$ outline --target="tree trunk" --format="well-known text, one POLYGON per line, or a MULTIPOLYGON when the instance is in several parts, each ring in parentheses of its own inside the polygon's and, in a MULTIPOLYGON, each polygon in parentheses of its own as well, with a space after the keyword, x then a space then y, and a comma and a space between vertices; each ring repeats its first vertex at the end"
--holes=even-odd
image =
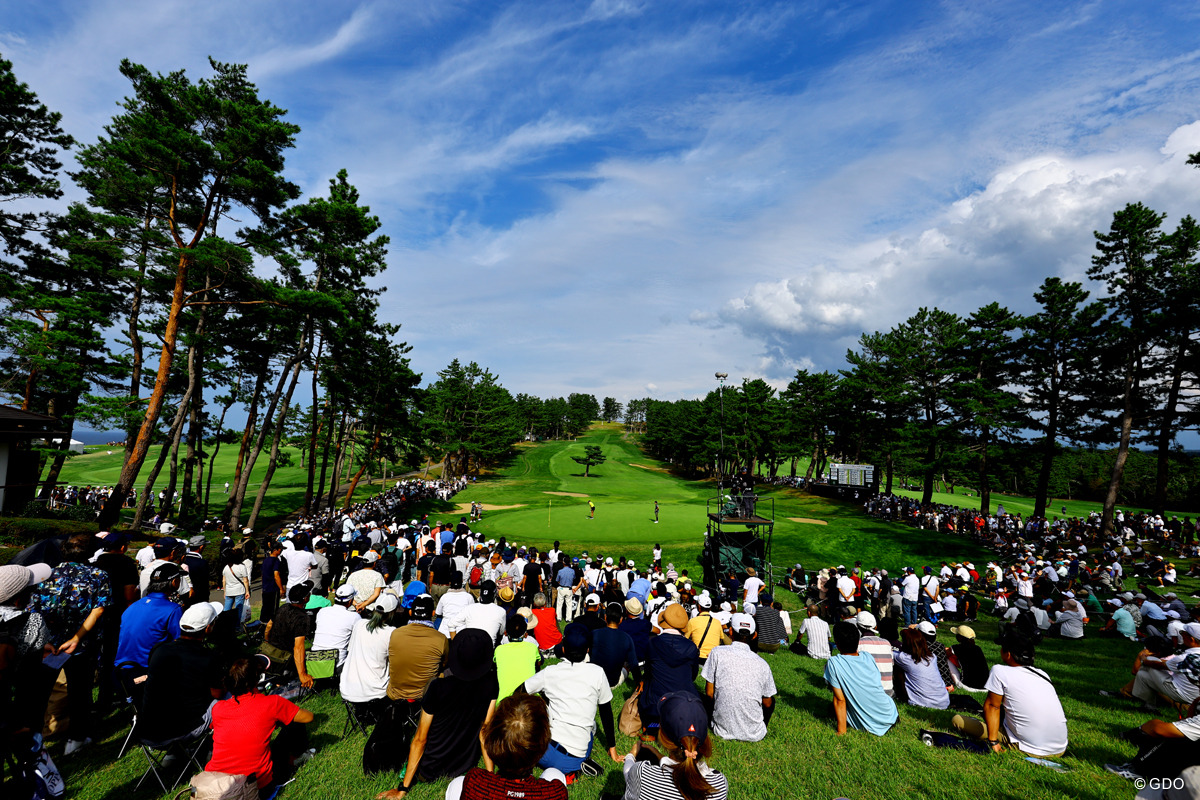
POLYGON ((894 463, 892 455, 890 451, 885 458, 885 477, 886 483, 885 490, 885 494, 891 494, 893 486, 894 463))
POLYGON ((382 431, 381 427, 377 425, 374 432, 371 445, 368 452, 363 460, 362 466, 354 476, 351 481, 346 494, 343 506, 343 510, 348 510, 352 502, 352 498, 361 477, 369 464, 381 441, 382 437, 382 431))
POLYGON ((339 426, 333 464, 332 475, 329 488, 328 497, 325 503, 328 510, 332 511, 335 503, 336 489, 338 484, 345 444, 346 429, 348 420, 348 412, 343 410, 339 426))
POLYGON ((981 430, 981 447, 979 473, 980 511, 985 516, 990 514, 990 487, 989 464, 990 426, 984 425, 981 430))
POLYGON ((236 394, 230 397, 230 402, 223 405, 222 412, 216 427, 216 440, 213 450, 208 459, 208 469, 205 484, 202 516, 207 519, 209 512, 210 499, 212 478, 215 462, 221 446, 221 438, 224 432, 223 422, 234 401, 236 394))
MULTIPOLYGON (((142 340, 138 328, 143 288, 148 261, 148 239, 146 235, 152 222, 151 207, 148 202, 143 225, 143 239, 139 255, 137 259, 139 273, 133 287, 128 328, 131 351, 130 392, 131 403, 140 400, 140 389, 144 359, 142 340)), ((127 461, 132 454, 136 435, 132 428, 125 428, 126 440, 124 445, 127 461)))
POLYGON ((74 407, 71 412, 63 415, 64 426, 63 437, 58 446, 57 451, 41 487, 38 498, 48 502, 50 497, 57 485, 62 468, 66 462, 70 446, 74 423, 74 407))
POLYGON ((1113 531, 1114 511, 1128 456, 1134 411, 1134 397, 1138 384, 1137 375, 1139 366, 1135 357, 1131 356, 1127 363, 1120 431, 1120 439, 1109 485, 1104 502, 1101 523, 1101 536, 1110 536, 1113 531))
MULTIPOLYGON (((203 378, 198 376, 196 380, 196 389, 193 394, 189 416, 184 463, 184 471, 180 518, 187 519, 195 513, 200 498, 199 483, 203 472, 202 465, 197 476, 196 468, 202 449, 203 427, 203 378), (195 480, 195 490, 193 490, 193 480, 195 480)), ((196 371, 203 372, 203 351, 200 358, 196 359, 196 371)))
POLYGON ((1169 475, 1169 465, 1170 447, 1183 376, 1185 359, 1190 342, 1189 336, 1185 333, 1180 339, 1172 366, 1171 380, 1166 401, 1162 413, 1162 420, 1157 439, 1157 461, 1155 491, 1152 507, 1152 513, 1165 516, 1166 498, 1169 475))
POLYGON ((144 462, 164 404, 170 372, 176 349, 191 255, 188 251, 180 255, 170 306, 162 339, 163 343, 154 386, 132 452, 127 455, 120 476, 98 518, 100 530, 110 529, 119 519, 120 512, 144 462))
POLYGON ((284 430, 286 418, 292 396, 297 384, 301 370, 301 361, 297 360, 293 368, 293 373, 277 419, 274 428, 270 453, 266 471, 261 482, 250 517, 247 522, 248 527, 253 527, 260 512, 277 464, 280 445, 284 430))
POLYGON ((326 427, 326 436, 323 448, 321 469, 319 479, 315 485, 313 490, 319 490, 315 497, 315 505, 311 508, 312 513, 319 513, 324 495, 324 489, 333 435, 333 411, 329 396, 326 400, 326 419, 323 423, 326 427))
POLYGON ((174 518, 175 500, 177 495, 179 458, 179 451, 184 427, 182 419, 180 424, 174 428, 170 444, 169 473, 168 485, 166 490, 165 499, 167 510, 166 517, 174 518))
MULTIPOLYGON (((234 474, 231 482, 233 486, 239 485, 244 467, 246 457, 257 420, 260 397, 264 389, 268 365, 264 364, 262 370, 257 374, 255 386, 251 398, 246 424, 240 441, 238 455, 236 461, 234 474)), ((231 492, 221 516, 226 520, 231 520, 233 512, 236 494, 231 492)))

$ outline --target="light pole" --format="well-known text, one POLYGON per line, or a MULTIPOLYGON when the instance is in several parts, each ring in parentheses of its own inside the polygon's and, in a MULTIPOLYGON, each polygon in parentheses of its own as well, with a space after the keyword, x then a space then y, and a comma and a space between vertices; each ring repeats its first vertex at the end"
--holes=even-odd
POLYGON ((718 380, 719 386, 720 410, 719 435, 718 472, 718 498, 719 508, 718 515, 723 507, 724 500, 723 491, 724 457, 723 426, 724 421, 723 388, 724 382, 728 378, 728 374, 723 372, 716 372, 714 377, 718 380))

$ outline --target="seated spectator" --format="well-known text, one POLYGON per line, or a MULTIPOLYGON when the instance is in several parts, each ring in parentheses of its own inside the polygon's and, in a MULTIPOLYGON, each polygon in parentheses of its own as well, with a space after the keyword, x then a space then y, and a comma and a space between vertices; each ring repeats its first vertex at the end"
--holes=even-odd
POLYGON ((759 652, 774 653, 778 651, 780 647, 787 644, 783 622, 779 612, 772 606, 773 600, 771 595, 765 592, 760 592, 760 603, 755 605, 755 619, 757 635, 757 644, 759 652))
POLYGON ((306 670, 306 645, 310 627, 310 619, 305 609, 311 594, 312 584, 306 581, 292 586, 287 595, 288 603, 279 609, 267 625, 260 651, 270 657, 272 664, 271 672, 281 672, 288 675, 295 674, 304 688, 312 688, 313 679, 306 670))
POLYGON ((1099 632, 1101 636, 1115 637, 1119 636, 1133 641, 1137 640, 1136 622, 1121 598, 1114 597, 1104 601, 1114 609, 1111 618, 1099 632))
POLYGON ((830 630, 829 624, 819 617, 819 606, 810 604, 807 609, 807 617, 800 627, 797 637, 797 642, 802 637, 807 637, 807 655, 813 658, 828 659, 831 655, 829 644, 830 630))
POLYGON ((379 554, 373 550, 366 550, 361 559, 361 567, 351 573, 347 579, 347 583, 356 589, 353 609, 360 612, 367 609, 380 595, 386 584, 384 577, 376 568, 379 560, 379 554))
POLYGON ((894 696, 894 684, 893 680, 894 666, 894 660, 892 646, 889 641, 879 636, 874 615, 867 611, 863 611, 858 613, 854 621, 859 631, 858 652, 871 655, 880 674, 881 683, 885 694, 890 698, 894 696))
POLYGON ((386 667, 387 671, 386 692, 388 699, 395 701, 407 701, 412 719, 416 719, 418 709, 417 702, 423 698, 429 685, 442 670, 448 656, 450 640, 433 626, 434 602, 431 595, 423 594, 414 599, 407 624, 389 630, 386 646, 386 667))
MULTIPOLYGON (((1191 706, 1200 694, 1200 686, 1176 668, 1190 656, 1200 654, 1200 623, 1192 622, 1184 626, 1182 633, 1184 650, 1181 654, 1162 657, 1157 655, 1147 655, 1141 658, 1133 681, 1122 688, 1122 694, 1138 699, 1147 706, 1156 707, 1164 700, 1182 707, 1191 706)), ((1147 643, 1154 639, 1163 637, 1148 637, 1147 643)), ((1162 651, 1169 652, 1169 646, 1162 651)))
POLYGON ((672 603, 664 608, 658 620, 662 633, 652 638, 648 649, 641 692, 638 703, 644 734, 652 737, 657 735, 659 699, 669 693, 677 691, 695 691, 694 681, 699 671, 699 651, 693 643, 682 635, 688 621, 687 613, 680 604, 672 603))
POLYGON ((540 591, 533 595, 533 603, 532 614, 537 619, 537 623, 533 628, 533 634, 539 648, 543 655, 549 654, 562 640, 562 634, 558 627, 558 620, 554 608, 549 606, 546 595, 540 591))
POLYGON ((696 598, 698 610, 697 615, 690 619, 685 630, 685 634, 698 648, 701 665, 705 662, 712 649, 721 644, 723 636, 722 632, 723 627, 711 613, 712 602, 710 597, 705 594, 696 598))
POLYGON ((546 701, 537 695, 521 694, 500 699, 490 721, 484 725, 482 732, 484 768, 472 767, 463 777, 455 778, 446 789, 446 800, 493 800, 497 798, 520 798, 524 800, 567 800, 566 776, 557 769, 545 769, 539 779, 531 773, 552 740, 546 701))
POLYGON ((985 688, 988 694, 984 704, 984 721, 955 714, 952 721, 953 727, 964 735, 986 740, 996 753, 1010 746, 1029 756, 1044 757, 1061 755, 1068 746, 1066 717, 1049 675, 1033 666, 1035 658, 1034 646, 1030 638, 1013 626, 1005 626, 999 636, 1002 663, 992 667, 985 688))
POLYGON ((586 626, 591 632, 604 627, 606 624, 600 613, 601 600, 599 595, 593 592, 587 595, 584 600, 583 613, 579 615, 576 621, 586 626))
POLYGON ((356 592, 352 586, 344 584, 335 591, 333 604, 321 609, 316 614, 312 648, 313 652, 337 651, 337 663, 339 667, 344 664, 348 651, 350 637, 356 624, 361 620, 361 616, 352 609, 356 592))
POLYGON ((222 694, 223 671, 219 654, 205 644, 206 635, 217 620, 218 603, 197 603, 184 612, 180 621, 180 634, 177 639, 159 644, 151 651, 136 724, 138 738, 147 742, 164 745, 179 740, 191 740, 203 734, 210 725, 212 707, 222 694))
POLYGON ((600 666, 604 669, 610 685, 614 688, 624 682, 627 675, 631 675, 635 683, 642 683, 642 674, 639 666, 633 641, 629 635, 618 628, 625 616, 625 610, 621 604, 613 602, 607 605, 605 612, 607 624, 605 628, 594 631, 589 657, 591 662, 600 666))
POLYGON ((463 618, 466 611, 469 607, 475 604, 475 599, 464 586, 464 577, 462 572, 455 570, 450 573, 449 580, 449 590, 445 592, 437 602, 435 613, 435 625, 447 636, 457 632, 463 625, 463 618))
POLYGON ((278 695, 262 695, 257 688, 267 661, 263 655, 236 659, 223 680, 223 687, 230 697, 216 703, 212 708, 213 754, 204 770, 235 775, 255 776, 260 798, 270 797, 279 785, 290 778, 299 756, 306 752, 307 736, 303 725, 314 720, 313 713, 278 695), (272 742, 271 735, 276 725, 284 726, 279 735, 272 742))
POLYGON ((495 649, 494 659, 496 663, 499 689, 498 700, 502 700, 510 695, 530 677, 535 674, 543 660, 536 642, 527 639, 527 623, 525 617, 519 614, 515 614, 507 620, 506 635, 507 641, 495 649))
POLYGON ((955 686, 971 692, 981 692, 989 673, 989 667, 982 649, 977 645, 975 631, 969 626, 964 625, 950 628, 951 633, 956 636, 958 643, 949 648, 949 657, 955 679, 955 686))
POLYGON ((770 666, 750 649, 756 635, 755 620, 747 614, 734 614, 730 624, 732 644, 714 648, 704 666, 705 694, 713 700, 712 730, 724 739, 744 741, 760 741, 766 737, 768 724, 773 713, 776 690, 770 666))
POLYGON ((833 634, 839 653, 827 661, 823 678, 833 691, 833 704, 837 735, 844 735, 849 726, 881 737, 897 722, 898 715, 895 704, 886 694, 873 655, 859 652, 860 628, 849 622, 842 622, 834 627, 833 634))
POLYGON ((724 800, 728 794, 727 777, 707 765, 707 759, 712 755, 712 746, 708 734, 708 720, 702 701, 694 693, 682 692, 666 695, 661 704, 661 723, 658 734, 658 742, 666 751, 665 757, 635 738, 632 752, 625 756, 623 770, 626 782, 624 800, 724 800))
POLYGON ((183 611, 182 606, 168 599, 177 593, 183 570, 174 563, 166 562, 156 568, 148 584, 148 589, 144 597, 129 606, 122 615, 120 634, 114 664, 120 667, 126 681, 130 681, 145 674, 151 650, 159 643, 176 639, 180 632, 179 624, 183 611), (136 670, 137 675, 129 674, 130 670, 136 670), (127 665, 136 664, 136 668, 127 665))
POLYGON ((479 597, 479 602, 466 607, 462 613, 459 630, 470 628, 482 630, 490 635, 494 643, 498 644, 505 631, 505 627, 508 616, 506 609, 496 604, 497 592, 495 583, 490 580, 485 580, 480 584, 479 597))
POLYGON ((394 594, 388 593, 379 597, 369 608, 371 615, 369 619, 360 619, 353 628, 348 645, 348 651, 339 680, 340 695, 348 702, 364 706, 365 718, 374 718, 385 703, 389 690, 389 645, 396 621, 394 616, 398 607, 398 599, 394 594))
POLYGON ((538 763, 544 769, 557 769, 569 777, 577 772, 590 757, 595 733, 595 719, 599 711, 605 746, 613 761, 620 761, 615 748, 613 717, 611 705, 612 693, 603 669, 587 661, 592 631, 580 622, 573 622, 565 628, 563 641, 556 650, 562 660, 543 669, 524 682, 525 691, 531 694, 543 694, 547 700, 551 729, 551 742, 538 763))
POLYGON ((915 627, 908 627, 901 632, 901 647, 894 654, 897 679, 897 697, 911 705, 940 709, 948 709, 950 702, 949 693, 938 669, 937 660, 930 649, 927 636, 915 627))
POLYGON ((1049 633, 1065 639, 1082 639, 1084 635, 1084 616, 1074 598, 1064 601, 1062 610, 1058 611, 1049 633))
POLYGON ((635 650, 639 664, 644 664, 651 634, 651 624, 644 614, 644 603, 634 596, 625 601, 624 606, 626 617, 617 628, 629 635, 634 644, 635 650))
MULTIPOLYGON (((1132 761, 1122 764, 1105 764, 1105 769, 1129 780, 1156 778, 1167 779, 1176 777, 1185 769, 1200 764, 1200 716, 1192 715, 1180 720, 1172 721, 1153 719, 1138 727, 1124 733, 1121 737, 1138 746, 1138 753, 1132 761)), ((1200 658, 1189 659, 1186 669, 1192 672, 1191 680, 1200 681, 1200 658)))
POLYGON ((486 633, 477 629, 467 629, 460 632, 450 643, 445 673, 431 682, 422 699, 420 720, 410 746, 406 768, 398 788, 377 794, 376 799, 405 797, 415 782, 463 775, 478 763, 481 753, 481 729, 489 724, 493 715, 499 690, 493 662, 493 643, 486 633))

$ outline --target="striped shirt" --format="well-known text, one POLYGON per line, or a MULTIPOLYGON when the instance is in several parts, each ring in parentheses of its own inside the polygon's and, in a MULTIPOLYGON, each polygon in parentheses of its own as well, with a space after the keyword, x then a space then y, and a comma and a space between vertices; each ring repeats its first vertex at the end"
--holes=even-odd
MULTIPOLYGON (((634 755, 630 754, 625 756, 623 769, 626 781, 624 800, 682 800, 682 796, 673 782, 670 766, 678 763, 665 756, 659 764, 654 764, 648 761, 636 761, 634 755)), ((727 781, 724 775, 702 762, 698 764, 699 770, 714 791, 707 795, 707 800, 727 800, 727 781)))
POLYGON ((884 691, 890 697, 894 697, 893 678, 894 663, 891 645, 888 641, 876 636, 861 636, 859 643, 858 651, 872 656, 879 671, 884 691))

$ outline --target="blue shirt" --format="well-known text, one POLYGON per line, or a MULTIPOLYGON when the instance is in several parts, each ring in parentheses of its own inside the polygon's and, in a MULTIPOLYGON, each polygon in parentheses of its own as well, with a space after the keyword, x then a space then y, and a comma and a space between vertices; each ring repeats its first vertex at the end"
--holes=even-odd
POLYGON ((627 598, 634 597, 638 599, 644 607, 651 590, 651 584, 649 580, 644 578, 639 578, 631 583, 629 590, 626 594, 627 598))
POLYGON ((1141 610, 1143 618, 1149 620, 1161 621, 1169 618, 1167 616, 1160 606, 1150 601, 1146 601, 1141 605, 1141 610))
POLYGON ((556 576, 557 586, 565 588, 574 588, 576 581, 576 571, 569 566, 565 566, 559 570, 556 576))
POLYGON ((880 675, 873 656, 861 652, 854 656, 837 654, 826 662, 824 678, 829 685, 842 691, 847 701, 847 727, 869 732, 878 736, 884 735, 897 720, 898 714, 895 704, 884 692, 880 675))
POLYGON ((1119 633, 1123 636, 1130 639, 1136 638, 1136 628, 1132 617, 1128 610, 1122 607, 1117 609, 1114 613, 1112 618, 1119 633))
POLYGON ((133 662, 143 667, 148 667, 150 652, 160 642, 177 639, 180 633, 181 606, 169 600, 161 593, 151 593, 144 598, 129 606, 122 615, 118 646, 114 663, 133 662))

